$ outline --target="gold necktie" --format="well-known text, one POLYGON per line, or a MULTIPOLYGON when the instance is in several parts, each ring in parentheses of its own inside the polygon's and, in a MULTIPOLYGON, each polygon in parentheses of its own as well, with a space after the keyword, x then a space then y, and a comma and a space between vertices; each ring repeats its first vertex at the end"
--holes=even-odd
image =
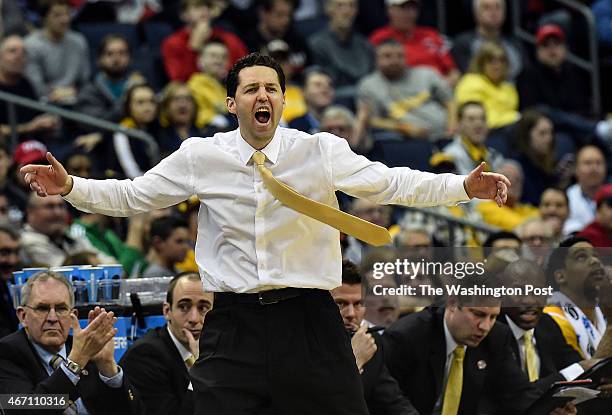
POLYGON ((190 368, 195 364, 196 360, 195 356, 193 355, 189 355, 191 356, 186 359, 185 358, 185 362, 188 367, 189 368, 190 368))
POLYGON ((454 351, 446 385, 442 410, 441 415, 457 415, 459 409, 461 397, 463 380, 463 362, 465 354, 465 348, 458 346, 454 351))
POLYGON ((528 331, 523 334, 525 353, 525 361, 526 371, 528 375, 530 382, 537 380, 539 376, 537 371, 536 364, 536 351, 532 341, 533 337, 533 332, 528 331))
POLYGON ((373 246, 383 246, 391 243, 391 237, 387 229, 371 223, 362 219, 346 213, 327 205, 308 198, 300 194, 290 187, 276 180, 268 168, 264 167, 265 156, 261 151, 257 151, 253 154, 252 158, 258 168, 265 186, 276 199, 286 206, 296 211, 333 227, 348 235, 352 236, 373 246))

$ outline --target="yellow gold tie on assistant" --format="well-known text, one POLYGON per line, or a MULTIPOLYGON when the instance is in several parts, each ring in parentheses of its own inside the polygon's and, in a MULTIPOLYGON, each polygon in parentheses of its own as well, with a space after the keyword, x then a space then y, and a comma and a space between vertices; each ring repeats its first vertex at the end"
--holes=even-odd
POLYGON ((344 233, 374 246, 383 246, 391 243, 391 237, 387 229, 341 211, 335 208, 308 198, 300 194, 290 187, 276 180, 268 168, 264 167, 265 156, 262 152, 257 151, 251 156, 256 165, 257 165, 263 181, 266 187, 274 197, 286 206, 298 212, 324 223, 337 229, 344 233))
POLYGON ((462 391, 463 377, 463 362, 465 354, 465 348, 459 346, 454 350, 445 390, 441 415, 457 415, 459 409, 462 391))
POLYGON ((195 356, 192 354, 186 359, 185 360, 186 365, 190 368, 195 364, 196 360, 195 356))
POLYGON ((533 338, 533 331, 526 331, 523 336, 525 349, 525 361, 526 369, 530 382, 536 381, 539 377, 536 366, 536 352, 535 347, 532 340, 533 338))

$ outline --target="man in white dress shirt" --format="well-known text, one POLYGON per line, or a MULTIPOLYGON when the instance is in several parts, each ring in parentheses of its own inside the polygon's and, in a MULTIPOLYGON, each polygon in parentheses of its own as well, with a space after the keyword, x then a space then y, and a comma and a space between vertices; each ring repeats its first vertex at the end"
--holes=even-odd
POLYGON ((510 182, 502 175, 483 172, 484 163, 467 176, 439 175, 414 171, 407 168, 390 168, 352 153, 346 140, 327 133, 310 134, 278 127, 284 105, 285 77, 278 63, 268 56, 251 54, 237 62, 228 74, 226 102, 229 112, 238 116, 239 129, 207 138, 188 138, 178 150, 142 176, 131 180, 88 180, 67 175, 62 165, 49 154, 50 166, 26 166, 21 170, 27 183, 41 195, 60 194, 81 210, 117 216, 125 216, 174 205, 195 194, 200 199, 199 234, 196 246, 196 257, 205 290, 215 292, 215 307, 207 316, 206 330, 200 340, 200 356, 191 373, 195 394, 196 414, 302 414, 325 413, 360 415, 367 414, 354 357, 338 311, 328 291, 341 284, 341 256, 338 230, 291 209, 279 202, 263 184, 260 168, 250 159, 258 149, 266 156, 265 165, 279 181, 318 202, 337 207, 336 190, 384 204, 392 203, 417 206, 457 203, 475 197, 494 199, 500 205, 505 202, 510 182))

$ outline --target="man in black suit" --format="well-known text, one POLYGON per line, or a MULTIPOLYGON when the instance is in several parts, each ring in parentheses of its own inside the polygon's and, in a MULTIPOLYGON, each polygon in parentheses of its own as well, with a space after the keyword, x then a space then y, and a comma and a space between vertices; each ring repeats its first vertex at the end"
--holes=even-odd
MULTIPOLYGON (((116 320, 113 314, 97 307, 88 313, 89 325, 84 329, 80 329, 74 308, 74 293, 70 284, 62 275, 52 272, 41 272, 31 277, 22 290, 21 305, 16 311, 24 328, 0 340, 0 393, 16 395, 27 393, 61 394, 69 395, 68 409, 57 410, 56 414, 71 413, 80 415, 141 414, 141 406, 123 371, 115 364, 113 336, 118 332, 113 326, 116 320), (73 337, 67 336, 72 327, 73 337)), ((54 413, 46 410, 45 414, 54 413)))
MULTIPOLYGON (((443 415, 452 414, 470 415, 476 414, 483 399, 494 403, 497 407, 495 414, 521 414, 540 396, 539 390, 532 385, 513 361, 511 348, 512 336, 508 327, 495 323, 500 311, 501 299, 483 298, 459 298, 451 296, 447 299, 445 308, 429 308, 402 318, 388 328, 383 336, 387 366, 402 390, 420 414, 438 413, 443 415)), ((576 409, 571 403, 564 408, 555 410, 554 414, 576 414, 576 409)))
POLYGON ((361 376, 366 403, 368 407, 370 415, 417 415, 416 410, 402 394, 396 381, 389 373, 384 361, 381 337, 378 333, 365 333, 369 325, 364 319, 366 309, 363 302, 361 285, 362 279, 356 266, 350 262, 345 260, 342 265, 342 285, 332 290, 331 294, 339 308, 347 332, 352 334, 351 344, 361 376))
POLYGON ((194 411, 193 396, 188 370, 199 355, 198 343, 206 312, 212 308, 213 294, 204 292, 198 273, 189 272, 176 275, 170 283, 163 309, 168 324, 150 331, 127 350, 120 363, 141 394, 148 415, 166 415, 171 413, 178 415, 192 415, 194 411))

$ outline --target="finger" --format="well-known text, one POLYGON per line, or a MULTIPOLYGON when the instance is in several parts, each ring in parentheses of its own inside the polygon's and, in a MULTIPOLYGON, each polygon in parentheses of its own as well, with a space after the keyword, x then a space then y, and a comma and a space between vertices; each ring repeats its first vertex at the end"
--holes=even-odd
POLYGON ((63 170, 63 167, 59 162, 52 154, 51 152, 47 152, 46 157, 51 166, 52 166, 54 170, 59 171, 63 170))
POLYGON ((470 176, 481 176, 484 171, 486 164, 485 162, 481 162, 470 174, 470 176))
POLYGON ((48 169, 48 166, 40 165, 29 164, 24 166, 19 170, 20 173, 25 175, 26 173, 39 174, 45 173, 48 169))
POLYGON ((73 336, 75 336, 82 331, 79 324, 78 318, 73 314, 71 314, 71 327, 73 331, 73 336))
POLYGON ((491 177, 497 181, 495 182, 501 182, 505 184, 506 186, 510 187, 512 184, 510 180, 505 176, 498 173, 488 172, 483 174, 491 177))
POLYGON ((362 324, 359 328, 356 333, 365 333, 368 327, 367 328, 367 324, 362 324))

